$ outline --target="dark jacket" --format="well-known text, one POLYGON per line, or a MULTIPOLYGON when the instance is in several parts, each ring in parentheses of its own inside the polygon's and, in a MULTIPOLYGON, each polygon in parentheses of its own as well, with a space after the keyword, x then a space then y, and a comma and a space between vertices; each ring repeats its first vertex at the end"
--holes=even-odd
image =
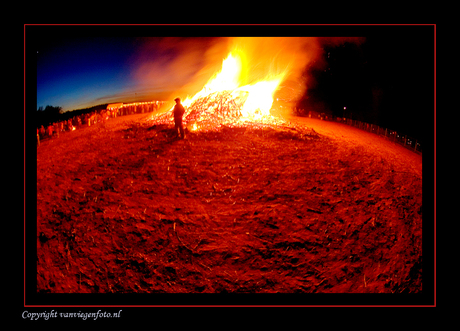
POLYGON ((174 105, 174 116, 175 118, 179 118, 179 117, 181 118, 185 112, 185 110, 181 103, 174 105))

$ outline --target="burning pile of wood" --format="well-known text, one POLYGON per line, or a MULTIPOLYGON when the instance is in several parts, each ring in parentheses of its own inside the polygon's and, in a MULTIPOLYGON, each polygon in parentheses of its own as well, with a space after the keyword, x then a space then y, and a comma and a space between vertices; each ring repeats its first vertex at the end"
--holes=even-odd
POLYGON ((194 101, 187 109, 185 118, 187 123, 190 122, 195 123, 205 121, 221 122, 229 119, 234 120, 242 117, 241 110, 248 95, 248 93, 243 91, 239 92, 231 91, 220 91, 205 96, 194 101))
MULTIPOLYGON (((216 125, 235 121, 242 117, 241 111, 248 94, 246 91, 231 91, 227 90, 212 93, 197 99, 188 106, 184 105, 186 111, 184 115, 184 122, 188 127, 195 124, 212 125, 216 125)), ((157 123, 161 123, 168 124, 173 122, 173 113, 172 108, 167 112, 152 118, 157 123)))
MULTIPOLYGON (((279 127, 288 125, 284 120, 270 116, 261 116, 255 121, 250 121, 242 115, 242 109, 248 96, 247 91, 229 90, 211 93, 194 101, 188 106, 184 105, 185 110, 184 119, 184 124, 188 129, 193 131, 199 128, 202 130, 213 129, 221 125, 232 126, 238 126, 265 127, 266 125, 279 127)), ((155 125, 160 124, 167 124, 169 125, 174 123, 173 108, 165 113, 155 116, 151 119, 155 125)), ((259 114, 256 110, 255 115, 259 114)))
MULTIPOLYGON (((300 139, 308 139, 319 136, 313 129, 299 126, 296 123, 288 122, 280 118, 271 116, 262 116, 255 120, 251 120, 246 118, 242 115, 241 110, 247 97, 247 92, 241 91, 223 91, 212 93, 197 99, 185 108, 184 123, 190 131, 194 131, 198 130, 203 131, 213 131, 217 128, 228 127, 242 127, 263 130, 269 128, 275 131, 280 137, 300 139)), ((166 124, 168 127, 174 124, 173 110, 172 108, 165 113, 152 117, 153 126, 166 124)))

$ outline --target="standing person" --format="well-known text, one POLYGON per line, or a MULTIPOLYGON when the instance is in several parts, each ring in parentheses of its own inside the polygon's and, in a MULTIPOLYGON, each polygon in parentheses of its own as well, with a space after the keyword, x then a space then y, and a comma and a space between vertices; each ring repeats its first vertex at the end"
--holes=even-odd
POLYGON ((53 127, 50 123, 47 128, 48 130, 48 135, 51 139, 53 132, 53 127))
POLYGON ((180 138, 183 139, 185 138, 185 134, 182 121, 182 118, 185 112, 185 110, 181 103, 181 100, 178 96, 177 98, 173 100, 176 102, 173 113, 174 113, 175 129, 176 134, 177 134, 179 129, 180 134, 180 138))
POLYGON ((41 125, 40 129, 40 133, 42 140, 45 136, 45 129, 43 125, 41 125))

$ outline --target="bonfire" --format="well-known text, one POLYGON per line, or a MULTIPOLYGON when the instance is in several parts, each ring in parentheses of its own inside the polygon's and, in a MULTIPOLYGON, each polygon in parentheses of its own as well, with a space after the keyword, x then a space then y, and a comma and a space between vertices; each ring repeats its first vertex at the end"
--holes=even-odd
MULTIPOLYGON (((222 69, 212 77, 202 89, 192 97, 187 97, 182 103, 186 110, 184 114, 185 122, 189 130, 195 131, 203 127, 214 126, 218 124, 237 125, 248 121, 253 122, 265 122, 269 121, 273 123, 278 121, 269 113, 273 103, 273 96, 288 71, 287 69, 278 73, 268 73, 264 79, 248 84, 242 85, 243 78, 242 72, 248 71, 246 67, 244 69, 240 53, 234 51, 229 53, 226 59, 223 60, 222 69)), ((173 121, 172 107, 167 113, 151 118, 157 123, 168 123, 173 121)))

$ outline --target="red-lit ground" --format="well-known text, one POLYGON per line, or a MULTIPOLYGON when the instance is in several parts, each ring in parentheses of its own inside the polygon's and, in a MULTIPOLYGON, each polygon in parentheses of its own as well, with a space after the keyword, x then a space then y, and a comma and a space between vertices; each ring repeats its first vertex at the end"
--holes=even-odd
POLYGON ((169 139, 170 129, 163 126, 152 127, 149 113, 116 118, 105 123, 80 129, 43 142, 37 151, 37 217, 37 279, 39 292, 179 292, 184 293, 219 292, 282 293, 309 292, 418 292, 422 289, 421 269, 422 255, 422 205, 421 156, 374 135, 342 124, 297 118, 291 126, 223 128, 216 132, 189 132, 185 141, 169 139))

